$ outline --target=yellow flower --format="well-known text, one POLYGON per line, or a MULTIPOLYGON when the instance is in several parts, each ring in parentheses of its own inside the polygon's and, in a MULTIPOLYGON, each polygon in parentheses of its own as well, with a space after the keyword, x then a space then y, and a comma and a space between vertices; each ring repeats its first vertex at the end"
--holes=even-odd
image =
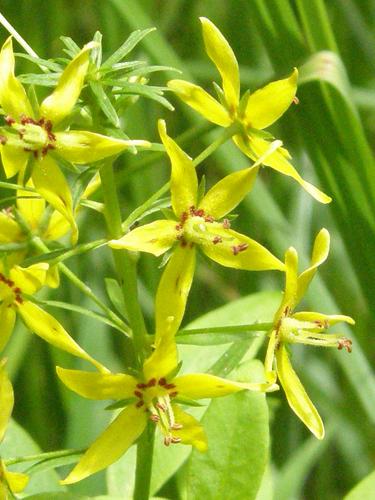
MULTIPOLYGON (((251 94, 247 91, 240 100, 240 80, 238 63, 232 49, 225 38, 216 26, 205 17, 201 17, 203 36, 206 52, 215 65, 222 79, 222 88, 215 85, 219 95, 219 101, 215 99, 202 88, 189 82, 181 80, 171 80, 168 85, 183 101, 201 114, 208 120, 223 127, 228 127, 233 124, 238 123, 240 132, 234 135, 233 139, 237 146, 252 160, 256 160, 267 152, 270 144, 269 140, 272 136, 263 130, 271 125, 282 116, 294 100, 297 88, 298 72, 295 68, 290 77, 273 82, 251 94)), ((270 154, 262 163, 283 174, 291 177, 316 199, 323 203, 329 203, 331 198, 303 179, 289 162, 290 156, 287 150, 282 147, 270 154)))
POLYGON ((48 264, 44 263, 35 264, 25 268, 19 266, 15 266, 10 269, 8 273, 5 272, 4 265, 0 263, 0 322, 1 326, 0 347, 0 353, 7 343, 14 328, 16 317, 16 312, 20 315, 23 321, 28 328, 37 335, 49 343, 61 349, 92 363, 101 371, 106 371, 104 367, 90 356, 74 341, 63 327, 55 318, 32 302, 27 297, 34 294, 46 284, 47 279, 48 264))
POLYGON ((324 428, 323 423, 315 407, 309 398, 292 366, 288 355, 287 344, 297 343, 327 347, 334 347, 351 351, 351 341, 340 335, 322 333, 331 325, 341 322, 354 324, 354 320, 348 316, 340 315, 330 315, 314 312, 293 312, 295 308, 302 299, 318 268, 328 257, 330 241, 329 233, 326 229, 322 229, 315 239, 310 266, 298 276, 298 254, 293 247, 288 249, 285 256, 286 272, 286 283, 285 290, 281 304, 275 315, 265 362, 266 377, 269 383, 275 383, 278 378, 286 394, 289 405, 302 421, 319 440, 324 438, 324 428))
POLYGON ((226 267, 249 270, 284 270, 284 264, 257 242, 231 229, 228 220, 218 221, 238 205, 247 193, 251 190, 259 168, 259 164, 226 176, 210 189, 202 199, 198 201, 198 179, 192 160, 167 134, 165 121, 159 120, 159 132, 171 162, 171 199, 175 220, 159 220, 135 229, 126 234, 118 240, 112 240, 108 243, 112 248, 148 252, 158 257, 174 246, 173 253, 162 276, 156 298, 156 332, 163 331, 167 328, 166 322, 173 322, 179 325, 185 309, 187 297, 192 282, 195 265, 195 250, 197 246, 211 259, 226 267))
POLYGON ((191 445, 203 453, 207 448, 207 441, 203 428, 196 419, 181 409, 179 405, 195 400, 225 396, 243 390, 268 391, 277 389, 276 385, 258 383, 248 384, 228 380, 208 374, 190 374, 175 376, 178 369, 178 360, 173 328, 171 323, 170 329, 157 339, 157 347, 153 353, 144 363, 142 373, 137 377, 126 374, 118 374, 87 372, 76 370, 69 370, 57 367, 58 376, 67 387, 84 397, 97 400, 113 399, 122 401, 125 406, 108 427, 87 450, 78 463, 62 483, 67 484, 76 482, 107 467, 122 456, 144 431, 149 420, 155 423, 161 432, 166 446, 177 443, 191 445))
POLYGON ((1 156, 5 173, 8 178, 18 173, 22 182, 28 162, 32 163, 32 181, 38 193, 66 218, 72 228, 72 239, 74 243, 79 235, 73 213, 72 197, 67 182, 54 157, 54 155, 75 164, 88 164, 116 154, 132 146, 146 146, 150 143, 143 141, 127 141, 106 136, 87 131, 64 130, 64 121, 71 113, 80 95, 89 63, 89 52, 96 44, 88 43, 68 65, 63 72, 53 93, 44 99, 38 110, 34 110, 22 85, 14 74, 15 63, 12 45, 12 39, 8 38, 0 52, 0 103, 6 115, 7 127, 3 127, 1 134, 1 156))
MULTIPOLYGON (((50 212, 46 206, 45 200, 37 193, 31 191, 21 190, 17 190, 17 209, 27 226, 27 229, 34 235, 38 236, 45 241, 55 241, 67 234, 71 228, 66 218, 61 213, 56 210, 50 212)), ((15 219, 11 207, 0 212, 0 244, 6 244, 27 242, 29 238, 28 232, 23 230, 15 219)), ((96 173, 82 194, 79 201, 87 199, 100 185, 100 175, 96 173)), ((47 272, 47 285, 54 288, 59 287, 59 274, 56 266, 50 266, 47 272)), ((27 255, 27 249, 13 252, 7 256, 8 260, 13 264, 20 264, 27 255)), ((75 218, 81 209, 80 203, 78 202, 74 211, 75 218)), ((30 179, 27 184, 28 187, 34 187, 30 179)))
MULTIPOLYGON (((14 395, 12 385, 5 370, 5 359, 0 362, 0 427, 0 443, 2 442, 11 416, 14 404, 14 395)), ((27 475, 22 473, 8 471, 5 466, 4 462, 0 459, 0 496, 1 500, 6 500, 13 498, 13 494, 22 492, 25 488, 29 479, 27 475)))

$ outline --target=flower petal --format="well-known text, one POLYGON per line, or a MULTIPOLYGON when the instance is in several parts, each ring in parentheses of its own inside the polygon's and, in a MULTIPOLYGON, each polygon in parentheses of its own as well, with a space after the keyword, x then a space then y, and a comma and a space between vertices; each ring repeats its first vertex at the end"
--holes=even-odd
POLYGON ((182 213, 188 211, 191 206, 197 206, 198 180, 194 165, 190 157, 178 146, 174 140, 167 135, 165 120, 158 120, 158 126, 159 134, 168 154, 171 164, 171 195, 172 207, 177 217, 181 217, 182 213))
POLYGON ((221 397, 247 389, 249 389, 249 384, 229 380, 209 374, 201 373, 189 374, 180 376, 174 379, 172 383, 176 385, 176 391, 183 397, 191 399, 199 399, 221 397))
POLYGON ((263 129, 269 126, 281 117, 286 111, 292 103, 296 93, 297 89, 298 70, 295 68, 293 72, 288 78, 276 81, 271 83, 251 94, 248 99, 244 115, 247 125, 256 129, 263 129))
POLYGON ((25 91, 22 85, 17 79, 14 74, 15 61, 12 42, 12 37, 9 37, 3 45, 0 54, 0 104, 6 114, 17 120, 23 115, 29 117, 33 117, 33 112, 25 91))
POLYGON ((40 107, 40 116, 44 117, 49 120, 55 125, 69 115, 77 101, 82 89, 89 64, 89 51, 96 45, 91 42, 85 46, 67 66, 63 72, 55 89, 52 94, 45 98, 40 107))
POLYGON ((172 436, 181 439, 181 444, 191 445, 201 452, 205 452, 208 446, 207 442, 207 438, 203 428, 199 421, 192 416, 185 412, 177 405, 172 405, 172 407, 175 419, 178 424, 182 425, 181 429, 172 430, 172 436))
POLYGON ((61 484, 71 484, 81 480, 107 467, 119 459, 130 447, 142 433, 146 426, 147 422, 147 414, 141 409, 137 409, 133 404, 123 410, 100 436, 96 440, 88 449, 75 467, 61 484))
MULTIPOLYGON (((0 353, 2 352, 6 345, 13 331, 15 323, 16 314, 13 308, 8 305, 10 304, 5 301, 0 304, 0 322, 1 326, 0 339, 0 353)), ((0 403, 0 409, 2 406, 0 403)))
POLYGON ((47 228, 43 234, 43 239, 48 240, 55 241, 66 235, 69 231, 71 226, 65 217, 59 212, 56 209, 52 214, 49 221, 47 228))
POLYGON ((166 252, 173 244, 177 239, 176 221, 168 220, 158 220, 137 228, 127 233, 121 238, 117 240, 112 240, 108 243, 111 248, 120 249, 125 249, 135 251, 149 252, 156 256, 159 256, 166 252))
POLYGON ((285 265, 263 246, 248 237, 230 229, 224 228, 222 224, 216 223, 206 224, 207 232, 211 237, 209 242, 205 241, 200 246, 202 250, 208 257, 224 266, 238 269, 251 270, 276 270, 285 271, 285 265))
MULTIPOLYGON (((317 188, 303 179, 289 161, 284 157, 289 153, 284 149, 278 149, 264 160, 264 165, 268 166, 281 173, 294 179, 312 196, 318 201, 325 204, 329 203, 333 200, 317 188)), ((259 137, 255 137, 253 134, 247 138, 236 135, 233 139, 237 146, 248 156, 252 159, 255 160, 266 152, 269 147, 269 142, 259 137)))
POLYGON ((0 243, 4 243, 17 242, 23 239, 23 235, 21 230, 17 222, 12 218, 11 214, 3 213, 5 212, 0 212, 0 243))
POLYGON ((285 392, 289 405, 296 414, 315 436, 319 439, 323 439, 325 433, 323 423, 319 414, 307 394, 292 366, 289 359, 286 348, 282 343, 276 352, 277 370, 280 382, 285 392))
POLYGON ((0 363, 0 406, 1 410, 0 415, 0 442, 3 440, 6 429, 12 413, 14 402, 14 397, 13 388, 5 369, 5 362, 3 359, 0 363))
POLYGON ((187 299, 190 289, 194 273, 195 265, 195 249, 191 247, 186 247, 178 246, 174 251, 164 271, 159 284, 156 296, 155 307, 155 319, 156 323, 155 330, 155 350, 150 357, 146 359, 143 369, 146 380, 153 378, 159 379, 168 375, 176 368, 178 361, 177 350, 175 340, 175 335, 180 325, 185 311, 187 299))
POLYGON ((6 481, 7 482, 12 493, 19 493, 23 491, 26 487, 29 481, 29 476, 23 473, 16 472, 12 472, 5 469, 4 473, 6 481))
POLYGON ((127 398, 133 396, 138 381, 132 376, 124 374, 101 373, 93 372, 87 372, 79 370, 70 370, 59 367, 56 367, 57 374, 60 379, 67 387, 81 396, 89 399, 100 400, 114 399, 118 400, 127 398))
POLYGON ((216 219, 220 219, 233 210, 243 199, 252 188, 260 167, 258 165, 235 172, 223 178, 210 189, 204 197, 199 206, 202 209, 208 214, 216 219))
POLYGON ((280 317, 284 315, 286 308, 289 308, 288 314, 297 304, 297 289, 298 259, 298 255, 296 250, 292 246, 285 252, 285 263, 286 269, 285 282, 285 289, 282 301, 280 306, 275 316, 274 322, 276 322, 280 317))
POLYGON ((319 266, 324 263, 327 258, 329 253, 330 243, 330 236, 328 231, 324 228, 318 233, 315 239, 312 254, 310 267, 300 274, 298 278, 298 287, 297 291, 296 304, 300 301, 304 295, 319 266))
POLYGON ((100 372, 107 371, 106 368, 94 359, 79 346, 57 320, 48 313, 40 308, 35 304, 29 301, 24 301, 23 303, 18 305, 18 310, 22 318, 26 325, 30 330, 50 344, 71 354, 86 360, 93 364, 100 372))
MULTIPOLYGON (((29 191, 21 190, 17 190, 17 207, 22 216, 28 224, 32 230, 36 230, 39 225, 45 209, 45 200, 38 193, 29 191)), ((30 179, 27 183, 27 187, 35 187, 30 179)))
POLYGON ((300 321, 315 322, 319 322, 323 324, 328 324, 328 326, 331 326, 341 322, 345 322, 353 326, 355 323, 354 319, 348 316, 344 315, 329 315, 321 313, 316 312, 302 311, 292 314, 293 318, 300 321))
POLYGON ((57 153, 63 158, 71 163, 82 164, 89 164, 117 154, 134 146, 149 147, 150 143, 148 141, 136 140, 124 140, 111 137, 87 131, 68 131, 66 132, 58 132, 55 134, 56 138, 55 144, 57 153))
POLYGON ((228 112, 222 105, 201 87, 187 81, 176 79, 168 82, 167 86, 180 97, 179 98, 209 121, 223 127, 228 127, 233 121, 228 112))
POLYGON ((162 275, 157 291, 155 303, 155 318, 156 326, 155 341, 157 346, 160 339, 166 335, 174 337, 181 323, 185 310, 188 296, 191 286, 194 274, 195 266, 195 248, 190 246, 184 246, 178 245, 175 249, 162 275))
POLYGON ((76 243, 78 236, 78 229, 74 218, 72 198, 69 188, 65 178, 57 164, 49 155, 46 155, 43 160, 36 161, 33 168, 32 176, 32 180, 38 193, 51 205, 65 217, 71 226, 72 232, 71 238, 73 243, 76 243))
POLYGON ((268 344, 266 354, 265 363, 264 361, 265 374, 267 382, 271 385, 275 384, 277 380, 277 374, 274 368, 275 354, 279 342, 277 332, 276 330, 272 330, 268 344))
POLYGON ((218 28, 208 19, 204 17, 200 17, 204 42, 207 54, 216 66, 221 76, 223 89, 229 110, 233 111, 237 108, 239 103, 240 81, 238 63, 234 53, 228 42, 218 28))
POLYGON ((19 172, 24 171, 29 159, 29 153, 20 148, 12 146, 5 145, 0 146, 1 158, 5 174, 7 178, 11 178, 19 172))
POLYGON ((14 282, 16 287, 20 288, 22 292, 31 295, 37 291, 45 284, 46 278, 46 274, 48 270, 49 266, 47 263, 38 263, 25 268, 18 266, 14 266, 10 271, 10 279, 14 282))

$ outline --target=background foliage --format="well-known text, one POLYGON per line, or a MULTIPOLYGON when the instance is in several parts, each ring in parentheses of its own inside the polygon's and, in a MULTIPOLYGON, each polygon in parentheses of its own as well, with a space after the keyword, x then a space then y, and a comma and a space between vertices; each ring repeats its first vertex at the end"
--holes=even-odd
MULTIPOLYGON (((287 247, 293 245, 307 258, 314 236, 323 225, 332 233, 331 257, 310 289, 307 306, 328 313, 342 312, 356 319, 354 351, 350 354, 310 348, 293 348, 293 361, 327 424, 327 437, 322 443, 312 438, 290 410, 281 391, 268 399, 271 418, 271 464, 257 498, 287 498, 340 498, 375 467, 375 387, 372 367, 375 357, 374 329, 375 237, 375 168, 373 156, 375 121, 375 4, 369 0, 171 0, 167 2, 152 0, 53 0, 1 0, 1 11, 42 58, 57 56, 61 53, 60 35, 71 36, 80 46, 90 40, 96 30, 102 31, 104 50, 113 52, 134 29, 156 26, 158 30, 144 40, 133 57, 182 69, 184 78, 190 78, 208 88, 217 75, 204 53, 198 21, 200 14, 210 18, 228 38, 240 62, 243 88, 256 88, 267 81, 287 76, 295 65, 300 68, 299 106, 291 108, 278 123, 275 132, 293 154, 294 162, 301 174, 335 199, 330 206, 321 206, 289 180, 270 171, 263 171, 253 191, 236 211, 241 215, 237 228, 251 235, 281 258, 287 247)), ((65 390, 55 379, 54 364, 79 367, 81 363, 52 348, 24 330, 21 324, 7 349, 8 368, 16 390, 15 419, 44 451, 87 446, 105 425, 109 417, 100 402, 88 402, 65 390)), ((269 291, 283 288, 276 273, 249 273, 219 268, 201 257, 184 324, 228 303, 227 309, 199 320, 199 327, 271 319, 279 297, 269 291), (264 309, 256 318, 252 305, 236 307, 236 299, 261 291, 254 300, 264 309)), ((191 135, 180 143, 194 157, 210 142, 215 132, 173 96, 169 96, 177 111, 173 113, 152 102, 141 99, 125 119, 127 135, 157 141, 156 118, 164 117, 174 138, 189 129, 191 135)), ((116 165, 124 217, 156 190, 168 179, 167 161, 162 156, 141 154, 135 157, 126 156, 116 165)), ((86 317, 54 310, 71 333, 90 353, 111 367, 121 369, 121 352, 127 351, 120 335, 106 333, 106 327, 86 317)), ((174 458, 160 470, 154 471, 153 491, 167 498, 221 498, 206 490, 194 472, 200 463, 194 462, 173 475, 176 469, 187 457, 185 448, 181 456, 173 449, 174 458)), ((78 493, 95 495, 109 493, 123 498, 125 477, 133 467, 131 454, 108 470, 70 488, 78 493)), ((108 251, 101 249, 69 263, 103 300, 108 300, 101 276, 114 277, 108 251)), ((221 176, 249 163, 242 154, 228 143, 200 167, 210 185, 221 176)), ((139 258, 141 302, 150 326, 153 318, 153 298, 161 272, 153 256, 143 255, 139 258)), ((226 431, 224 415, 239 429, 232 439, 244 439, 243 432, 251 432, 251 414, 245 422, 235 411, 231 416, 231 398, 214 402, 204 418, 213 420, 210 432, 226 431)), ((82 242, 104 236, 104 222, 87 211, 80 222, 82 242)), ((52 298, 80 304, 81 298, 66 280, 52 298)), ((223 354, 223 348, 203 347, 208 368, 223 354)), ((55 475, 46 472, 44 491, 58 488, 55 475)), ((24 450, 7 452, 11 455, 35 453, 35 446, 29 443, 24 450)), ((36 70, 22 59, 18 59, 18 72, 36 70)), ((244 458, 244 473, 252 475, 251 454, 244 458)), ((152 82, 162 84, 174 74, 152 76, 152 82)), ((253 404, 258 413, 268 411, 260 400, 253 404)), ((253 498, 253 492, 239 490, 239 498, 253 498)), ((215 477, 208 476, 208 486, 215 484, 215 477)), ((235 408, 245 407, 247 402, 239 401, 235 408)), ((193 355, 186 347, 186 360, 193 355)), ((2 40, 8 35, 1 29, 2 40)))

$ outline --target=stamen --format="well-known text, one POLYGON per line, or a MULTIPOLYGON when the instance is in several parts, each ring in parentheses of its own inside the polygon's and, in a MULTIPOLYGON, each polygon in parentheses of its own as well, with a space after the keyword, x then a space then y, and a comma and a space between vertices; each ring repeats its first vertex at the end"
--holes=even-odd
POLYGON ((224 229, 230 229, 231 225, 229 220, 228 219, 224 219, 222 225, 224 229))
POLYGON ((166 379, 164 377, 160 379, 159 380, 158 384, 161 386, 165 386, 167 383, 166 379))
POLYGON ((183 427, 183 425, 175 422, 171 427, 171 429, 176 430, 181 430, 183 427))
POLYGON ((232 246, 232 250, 234 255, 236 256, 237 255, 241 252, 246 250, 248 248, 248 244, 244 243, 241 244, 236 246, 232 246))
POLYGON ((177 386, 175 384, 171 383, 170 384, 166 384, 165 387, 165 388, 169 390, 169 389, 173 389, 177 386))
POLYGON ((176 444, 181 442, 181 438, 172 436, 171 441, 172 444, 176 444))
POLYGON ((138 383, 136 387, 140 389, 144 389, 147 388, 147 384, 143 383, 138 383))
POLYGON ((169 447, 172 442, 173 437, 169 435, 164 437, 164 445, 168 447, 169 447))
POLYGON ((134 390, 134 395, 139 398, 141 398, 139 399, 143 398, 143 396, 142 392, 141 392, 137 390, 135 392, 134 390))
POLYGON ((222 238, 219 236, 215 236, 213 240, 212 240, 214 245, 215 245, 222 242, 222 238))
POLYGON ((156 414, 151 414, 149 417, 150 420, 156 423, 158 423, 160 421, 160 417, 156 414))
POLYGON ((152 380, 151 378, 147 384, 147 387, 151 387, 155 386, 157 382, 155 378, 152 378, 152 380))
POLYGON ((351 353, 352 351, 352 342, 350 339, 344 338, 342 339, 340 339, 338 343, 338 349, 341 350, 344 348, 346 349, 348 353, 351 353))
POLYGON ((144 405, 144 401, 142 400, 138 401, 136 404, 136 408, 139 408, 143 406, 144 405))
POLYGON ((296 96, 294 96, 293 101, 294 104, 298 105, 299 103, 300 102, 298 97, 296 96))

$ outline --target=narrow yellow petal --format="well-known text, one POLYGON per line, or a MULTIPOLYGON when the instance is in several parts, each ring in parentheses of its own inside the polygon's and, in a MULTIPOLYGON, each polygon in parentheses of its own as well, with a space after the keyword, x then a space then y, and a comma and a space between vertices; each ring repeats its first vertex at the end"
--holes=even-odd
POLYGON ((269 126, 281 117, 286 111, 292 103, 296 93, 297 89, 298 70, 295 68, 293 72, 288 78, 276 81, 271 83, 251 94, 247 102, 244 117, 247 125, 256 129, 263 129, 269 126))
POLYGON ((65 484, 71 484, 79 481, 107 467, 119 459, 130 447, 142 433, 146 426, 147 420, 147 415, 143 409, 137 409, 133 404, 123 410, 109 426, 88 449, 75 467, 70 473, 65 480, 60 483, 65 484))
POLYGON ((127 398, 133 396, 138 381, 132 376, 124 374, 101 373, 93 372, 87 372, 79 370, 72 370, 56 367, 57 374, 60 379, 67 387, 81 396, 90 399, 99 400, 114 399, 118 400, 127 398))
POLYGON ((105 367, 95 360, 78 345, 58 321, 48 313, 40 308, 35 304, 25 300, 23 303, 18 306, 18 310, 24 322, 29 329, 47 342, 73 355, 86 360, 93 364, 99 371, 106 371, 105 367))
POLYGON ((208 257, 224 266, 232 268, 257 271, 266 270, 276 270, 285 271, 285 265, 268 250, 260 244, 244 235, 230 229, 223 227, 223 224, 216 223, 206 224, 207 234, 211 236, 199 246, 208 257))
POLYGON ((68 131, 66 132, 58 132, 55 134, 56 138, 55 144, 57 153, 63 158, 71 163, 82 164, 89 164, 117 154, 133 146, 146 147, 150 146, 149 141, 135 140, 124 140, 111 137, 87 131, 68 131))
POLYGON ((233 173, 223 178, 208 191, 199 205, 199 208, 204 210, 206 214, 210 215, 216 219, 220 219, 233 210, 251 190, 253 186, 260 167, 257 164, 255 167, 247 168, 233 173))
POLYGON ((204 42, 207 54, 216 66, 221 76, 224 94, 230 111, 234 111, 238 107, 239 101, 240 83, 238 62, 233 51, 228 42, 218 28, 208 19, 204 17, 200 17, 204 42))
POLYGON ((353 326, 355 323, 354 319, 348 316, 344 315, 329 315, 321 313, 315 312, 303 311, 295 313, 291 317, 300 321, 315 322, 317 321, 322 323, 322 324, 326 323, 330 326, 341 322, 345 322, 353 326))
POLYGON ((22 241, 24 237, 20 228, 16 221, 12 218, 11 214, 3 213, 5 212, 0 212, 0 243, 6 243, 22 241))
POLYGON ((45 98, 40 107, 40 116, 50 120, 55 125, 69 115, 77 101, 82 89, 89 64, 89 52, 95 45, 91 42, 85 46, 67 66, 61 76, 57 85, 52 94, 45 98))
POLYGON ((178 245, 175 249, 162 275, 157 291, 155 303, 155 317, 156 325, 155 342, 157 346, 160 339, 165 335, 173 337, 177 331, 181 323, 185 310, 188 296, 192 283, 195 267, 195 247, 185 246, 178 245))
POLYGON ((48 272, 47 270, 45 285, 51 288, 58 288, 60 284, 60 279, 59 270, 57 265, 54 265, 49 267, 48 272))
POLYGON ((59 212, 56 209, 52 214, 49 221, 47 228, 43 234, 43 238, 46 240, 56 241, 57 240, 64 236, 70 231, 71 227, 69 223, 65 217, 59 212))
POLYGON ((191 399, 199 399, 221 397, 244 390, 249 388, 249 384, 229 380, 208 374, 200 373, 202 374, 189 374, 180 376, 174 379, 173 382, 176 386, 176 391, 183 397, 191 399))
POLYGON ((192 416, 185 412, 177 405, 172 405, 172 407, 175 419, 178 424, 182 425, 182 429, 177 429, 172 431, 172 436, 181 439, 181 443, 187 445, 191 445, 199 451, 204 453, 208 447, 207 438, 203 428, 199 421, 192 416))
POLYGON ((154 379, 159 380, 168 376, 172 371, 176 369, 178 362, 178 356, 177 349, 174 337, 169 331, 165 331, 163 337, 159 337, 157 341, 156 348, 152 354, 145 360, 143 367, 143 372, 145 380, 149 380, 154 379))
POLYGON ((0 104, 6 114, 18 121, 22 115, 33 117, 32 109, 23 86, 14 75, 15 61, 13 50, 12 39, 10 36, 3 45, 0 52, 0 104))
POLYGON ((167 86, 180 97, 179 98, 209 121, 223 127, 228 127, 233 121, 228 112, 222 105, 202 88, 199 86, 183 80, 174 79, 168 82, 167 86))
POLYGON ((14 282, 16 287, 18 287, 25 293, 31 295, 37 291, 45 284, 46 278, 46 274, 48 270, 49 266, 47 263, 38 263, 25 268, 18 266, 14 266, 10 271, 10 279, 14 282))
POLYGON ((289 404, 292 409, 301 420, 318 439, 323 439, 325 433, 323 423, 319 414, 307 394, 291 364, 285 347, 282 343, 276 352, 277 370, 278 376, 287 398, 289 404))
POLYGON ((277 331, 273 330, 271 333, 267 348, 265 362, 264 361, 265 374, 267 382, 271 384, 275 384, 277 380, 277 374, 274 368, 275 352, 278 346, 278 340, 277 331))
POLYGON ((286 307, 290 308, 289 309, 288 313, 295 307, 298 302, 297 297, 297 291, 298 287, 297 283, 298 265, 298 255, 296 250, 292 246, 285 252, 285 264, 286 268, 285 283, 285 289, 282 302, 278 311, 276 314, 275 319, 284 314, 286 307))
MULTIPOLYGON (((13 331, 15 323, 16 314, 13 308, 8 305, 10 304, 5 301, 0 304, 0 323, 1 327, 0 334, 0 353, 2 352, 6 345, 13 331)), ((0 408, 2 407, 0 404, 0 408)))
POLYGON ((0 363, 0 409, 1 407, 0 416, 0 442, 3 440, 6 429, 10 418, 12 413, 14 402, 14 397, 13 388, 5 369, 5 363, 3 359, 0 363))
POLYGON ((7 470, 5 470, 5 476, 6 482, 7 482, 12 493, 21 493, 26 487, 29 481, 29 476, 23 473, 16 472, 12 472, 7 470))
POLYGON ((158 220, 137 228, 124 235, 123 237, 117 240, 111 240, 109 243, 109 247, 117 249, 125 249, 133 251, 138 251, 147 252, 157 256, 159 256, 166 252, 173 244, 176 240, 177 236, 176 221, 166 220, 158 220))
POLYGON ((194 165, 190 157, 178 146, 174 140, 167 135, 165 120, 158 120, 158 126, 159 134, 169 156, 171 164, 171 195, 172 207, 177 217, 180 217, 184 212, 188 211, 191 206, 197 206, 198 180, 194 165))
POLYGON ((310 267, 305 270, 298 278, 298 282, 297 297, 296 296, 297 303, 302 299, 319 266, 324 263, 327 258, 328 258, 330 245, 330 236, 328 231, 324 228, 318 233, 315 239, 312 254, 310 267))
POLYGON ((43 160, 35 162, 32 174, 32 180, 38 193, 54 208, 62 214, 70 224, 72 232, 71 238, 73 243, 76 243, 78 236, 78 229, 74 218, 72 198, 67 182, 56 162, 47 154, 43 160))
MULTIPOLYGON (((17 207, 22 216, 29 225, 31 230, 36 230, 40 224, 45 208, 45 200, 38 193, 29 191, 21 190, 17 190, 17 207)), ((30 179, 27 183, 27 187, 35 187, 30 179)))
POLYGON ((1 158, 5 174, 7 178, 11 178, 19 172, 23 172, 28 162, 29 157, 29 153, 24 151, 23 149, 12 146, 5 145, 0 146, 1 158))
MULTIPOLYGON (((268 166, 281 173, 292 178, 296 181, 312 196, 318 201, 325 204, 329 203, 333 200, 317 188, 303 179, 292 165, 286 158, 288 152, 284 149, 280 148, 265 159, 263 163, 268 166)), ((248 156, 252 159, 255 160, 264 154, 269 147, 269 142, 261 138, 252 135, 246 138, 237 135, 233 139, 237 146, 248 156)))

